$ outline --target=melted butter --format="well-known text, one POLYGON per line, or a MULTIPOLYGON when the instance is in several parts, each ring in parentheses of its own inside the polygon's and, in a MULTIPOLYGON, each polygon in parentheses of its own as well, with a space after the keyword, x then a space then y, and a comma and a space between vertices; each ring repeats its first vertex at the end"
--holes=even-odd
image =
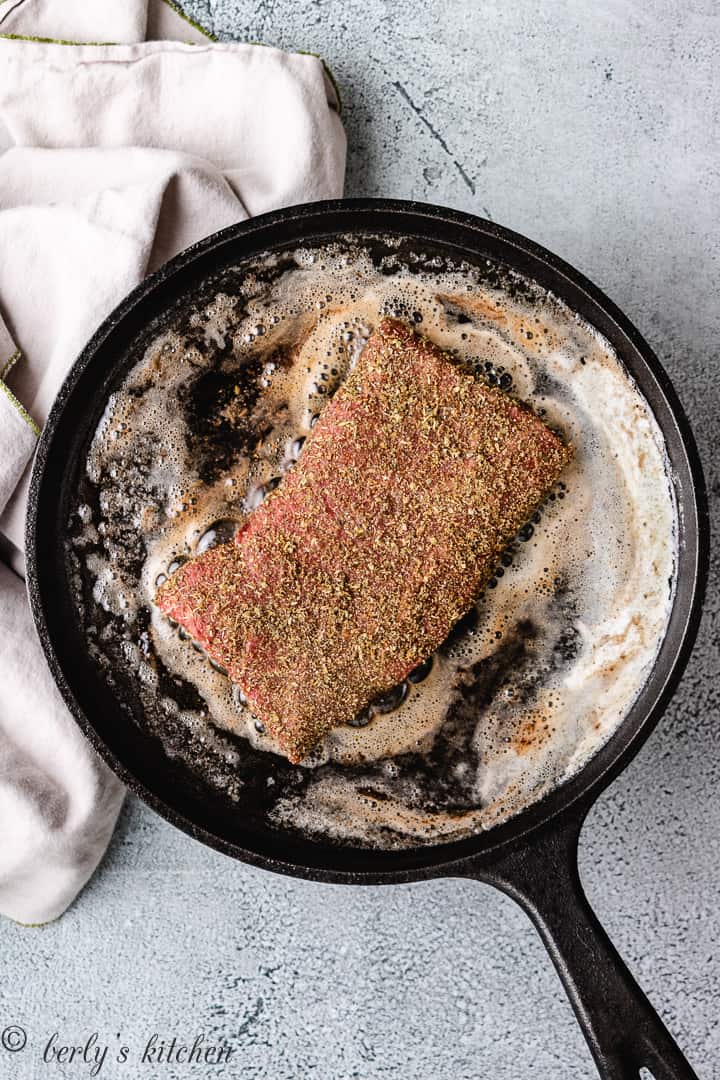
MULTIPOLYGON (((236 765, 248 744, 271 760, 278 750, 222 674, 152 606, 157 581, 180 559, 200 551, 215 523, 241 522, 294 464, 313 422, 357 359, 371 330, 386 312, 415 320, 424 333, 463 362, 499 378, 574 445, 575 457, 526 538, 513 544, 496 579, 478 602, 476 625, 456 635, 436 654, 429 674, 390 712, 375 711, 368 724, 335 728, 303 766, 301 790, 279 790, 266 814, 282 826, 385 847, 437 842, 467 835, 514 814, 577 771, 618 726, 641 688, 662 639, 670 609, 674 558, 674 507, 662 439, 651 412, 604 339, 554 298, 531 287, 530 299, 512 276, 500 287, 485 283, 473 269, 378 265, 362 249, 298 251, 292 266, 272 277, 245 272, 237 278, 235 294, 222 292, 193 312, 185 327, 171 325, 159 334, 110 399, 88 455, 87 474, 97 495, 96 509, 83 502, 75 521, 76 543, 96 608, 124 624, 122 657, 142 688, 144 708, 157 716, 153 729, 163 739, 162 715, 169 715, 204 745, 219 746, 225 767, 236 765), (210 479, 202 476, 193 452, 193 396, 206 374, 230 384, 233 392, 207 407, 207 423, 257 435, 250 451, 239 447, 210 479), (160 671, 193 688, 201 707, 182 707, 157 683, 160 671), (222 731, 238 737, 225 747, 222 731)), ((199 772, 209 768, 202 753, 189 756, 199 772)), ((214 780, 231 791, 232 776, 214 780)), ((168 736, 168 753, 180 751, 168 736)), ((110 663, 101 647, 97 659, 110 663)))

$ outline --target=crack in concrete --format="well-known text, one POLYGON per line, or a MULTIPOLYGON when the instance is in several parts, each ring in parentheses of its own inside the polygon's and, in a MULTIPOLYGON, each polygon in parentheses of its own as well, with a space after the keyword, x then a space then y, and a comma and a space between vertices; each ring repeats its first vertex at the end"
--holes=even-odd
POLYGON ((395 80, 392 85, 432 135, 452 162, 466 185, 474 196, 476 192, 476 186, 462 165, 453 154, 441 133, 437 131, 413 100, 403 84, 395 80))

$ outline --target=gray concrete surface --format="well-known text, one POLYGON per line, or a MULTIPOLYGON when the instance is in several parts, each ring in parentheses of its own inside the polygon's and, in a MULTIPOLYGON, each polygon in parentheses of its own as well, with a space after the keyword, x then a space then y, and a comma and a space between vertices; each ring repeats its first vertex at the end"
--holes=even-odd
MULTIPOLYGON (((559 0, 384 2, 380 0, 193 0, 186 8, 221 35, 322 52, 342 87, 350 146, 347 193, 416 197, 475 211, 534 237, 581 268, 618 302, 648 337, 675 380, 701 444, 717 521, 718 465, 718 351, 720 278, 718 132, 720 113, 720 24, 713 0, 651 2, 559 0)), ((83 1042, 94 1030, 115 1049, 124 1042, 136 1051, 152 1032, 187 1038, 203 1032, 236 1048, 226 1068, 105 1065, 100 1076, 288 1078, 442 1080, 578 1080, 595 1076, 592 1062, 544 950, 520 910, 485 886, 456 881, 362 890, 304 884, 243 867, 194 843, 130 798, 108 855, 89 887, 62 921, 38 931, 0 922, 0 1020, 25 1026, 34 1053, 55 1030, 67 1041, 83 1042)), ((700 640, 676 700, 645 749, 594 810, 582 836, 582 875, 599 915, 704 1080, 720 1075, 719 758, 718 577, 714 569, 700 640)), ((0 1051, 0 1077, 89 1076, 85 1066, 32 1065, 29 1051, 11 1056, 0 1051)))

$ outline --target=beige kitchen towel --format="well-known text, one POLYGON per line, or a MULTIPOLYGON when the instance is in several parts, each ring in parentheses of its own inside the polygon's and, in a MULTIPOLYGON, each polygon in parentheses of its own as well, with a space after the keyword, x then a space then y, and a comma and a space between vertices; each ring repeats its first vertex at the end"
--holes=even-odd
POLYGON ((62 913, 93 872, 108 843, 124 792, 79 732, 56 691, 36 640, 24 593, 22 548, 29 469, 37 435, 69 367, 98 324, 141 278, 189 244, 227 225, 278 207, 342 195, 346 144, 335 87, 319 58, 257 45, 216 43, 163 0, 0 0, 0 553, 5 563, 0 566, 0 912, 24 923, 46 922, 62 913))

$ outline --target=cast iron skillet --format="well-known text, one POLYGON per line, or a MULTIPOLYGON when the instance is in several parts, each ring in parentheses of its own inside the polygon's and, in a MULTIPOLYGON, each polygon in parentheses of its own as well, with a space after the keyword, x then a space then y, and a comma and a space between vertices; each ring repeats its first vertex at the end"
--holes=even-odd
POLYGON ((601 927, 582 890, 577 867, 578 835, 590 805, 635 755, 659 719, 678 682, 696 634, 707 567, 708 521, 701 467, 690 428, 666 374, 642 337, 607 297, 571 267, 536 244, 490 222, 456 212, 410 202, 361 200, 320 203, 282 210, 217 233, 179 255, 141 285, 104 322, 80 356, 62 388, 42 434, 33 470, 26 545, 29 596, 39 636, 58 686, 83 731, 122 780, 164 817, 196 838, 239 859, 275 871, 326 882, 382 884, 449 876, 476 878, 499 887, 518 901, 534 921, 562 978, 601 1074, 609 1080, 636 1080, 644 1066, 659 1080, 688 1080, 695 1075, 601 927), (219 269, 265 251, 291 248, 307 241, 332 240, 349 233, 358 236, 381 233, 410 238, 413 244, 476 262, 488 256, 509 265, 554 292, 609 339, 648 401, 665 436, 679 512, 680 530, 676 596, 666 636, 645 687, 617 732, 572 780, 505 824, 465 841, 398 852, 353 849, 248 826, 223 798, 209 791, 183 766, 166 758, 160 747, 129 718, 126 705, 89 657, 80 632, 69 586, 64 544, 69 509, 90 438, 133 339, 153 320, 219 269))

